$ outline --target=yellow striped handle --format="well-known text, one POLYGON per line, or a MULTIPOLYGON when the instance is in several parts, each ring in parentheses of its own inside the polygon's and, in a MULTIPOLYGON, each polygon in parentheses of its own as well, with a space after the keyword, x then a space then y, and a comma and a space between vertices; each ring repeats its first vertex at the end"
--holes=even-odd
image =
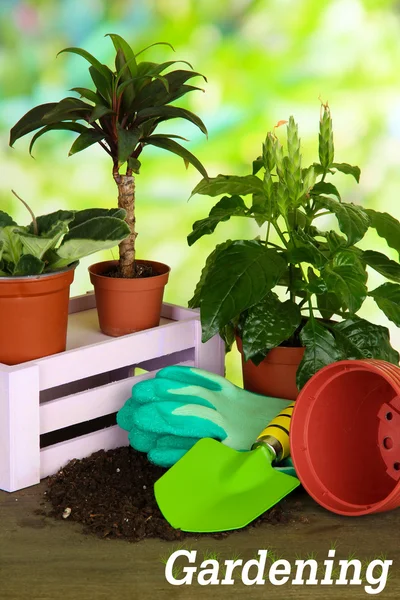
POLYGON ((265 429, 261 432, 252 448, 262 445, 268 445, 273 451, 276 457, 274 462, 279 462, 290 455, 289 434, 290 425, 292 414, 294 409, 295 403, 291 403, 277 415, 265 429))

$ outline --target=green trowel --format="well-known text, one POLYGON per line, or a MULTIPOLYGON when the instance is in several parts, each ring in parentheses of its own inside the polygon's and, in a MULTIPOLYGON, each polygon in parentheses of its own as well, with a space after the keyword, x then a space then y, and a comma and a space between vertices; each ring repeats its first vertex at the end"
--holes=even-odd
POLYGON ((212 532, 225 531, 244 527, 277 503, 297 487, 301 482, 295 477, 276 470, 273 466, 289 456, 289 427, 294 404, 290 404, 276 417, 258 437, 251 451, 241 452, 232 449, 213 439, 205 438, 196 443, 191 449, 155 483, 154 490, 156 499, 160 509, 166 519, 174 528, 190 532, 212 532))

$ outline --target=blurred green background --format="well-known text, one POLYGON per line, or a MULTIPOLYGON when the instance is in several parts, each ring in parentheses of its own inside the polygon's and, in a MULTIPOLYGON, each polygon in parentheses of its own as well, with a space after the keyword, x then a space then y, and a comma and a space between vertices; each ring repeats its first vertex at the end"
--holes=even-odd
MULTIPOLYGON (((110 207, 117 203, 110 159, 101 148, 93 147, 68 159, 67 155, 74 134, 53 132, 38 141, 33 160, 28 153, 28 138, 18 142, 13 150, 8 147, 9 128, 28 110, 39 103, 61 100, 70 88, 90 84, 86 62, 80 57, 64 54, 56 58, 57 52, 68 46, 83 47, 111 66, 113 47, 106 33, 117 33, 125 37, 137 52, 155 41, 168 41, 175 47, 175 54, 165 46, 149 49, 145 60, 185 59, 209 79, 204 92, 191 93, 182 104, 200 115, 209 129, 208 141, 190 124, 174 122, 173 131, 191 139, 187 147, 199 157, 211 175, 250 173, 251 161, 258 155, 266 133, 279 120, 294 115, 299 125, 305 163, 317 159, 319 96, 330 104, 334 123, 336 160, 361 166, 361 184, 337 173, 335 182, 345 199, 400 216, 400 4, 391 0, 140 0, 0 0, 0 206, 23 224, 29 220, 25 210, 9 192, 13 187, 39 215, 59 208, 110 207)), ((185 239, 194 221, 207 215, 213 200, 198 195, 187 201, 200 176, 191 166, 187 172, 180 158, 150 147, 141 156, 142 168, 137 180, 138 257, 164 261, 173 268, 166 294, 166 301, 187 305, 206 257, 216 244, 230 237, 253 237, 258 234, 257 228, 240 219, 222 224, 213 236, 205 237, 189 250, 185 239)), ((72 294, 84 293, 91 288, 86 267, 93 262, 118 255, 115 250, 83 260, 76 273, 72 294)), ((233 381, 241 381, 237 352, 228 356, 227 374, 233 381)), ((388 324, 368 300, 362 314, 379 323, 388 324)), ((383 250, 383 241, 369 233, 364 246, 383 250)), ((391 326, 392 343, 399 348, 400 334, 391 326)), ((371 284, 379 283, 379 275, 370 273, 371 284)))

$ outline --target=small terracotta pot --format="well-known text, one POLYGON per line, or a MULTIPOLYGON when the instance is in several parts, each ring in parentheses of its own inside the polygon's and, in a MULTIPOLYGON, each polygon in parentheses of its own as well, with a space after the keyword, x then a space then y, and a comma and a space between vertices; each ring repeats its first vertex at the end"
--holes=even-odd
POLYGON ((107 335, 116 337, 158 326, 160 318, 164 289, 169 277, 170 267, 162 263, 141 260, 136 263, 152 266, 159 275, 143 278, 134 278, 130 279, 109 277, 104 274, 117 265, 119 261, 106 261, 95 264, 89 267, 90 280, 94 286, 100 329, 107 335))
POLYGON ((267 396, 295 400, 299 392, 296 385, 296 375, 297 369, 303 357, 304 351, 304 347, 293 348, 291 347, 277 347, 270 350, 265 359, 257 366, 250 360, 245 362, 242 349, 242 342, 240 338, 236 337, 237 345, 242 357, 243 381, 246 390, 267 396))
POLYGON ((0 277, 0 362, 9 365, 13 365, 64 351, 66 347, 66 341, 68 317, 69 289, 74 277, 75 264, 61 271, 34 276, 14 277, 0 277))

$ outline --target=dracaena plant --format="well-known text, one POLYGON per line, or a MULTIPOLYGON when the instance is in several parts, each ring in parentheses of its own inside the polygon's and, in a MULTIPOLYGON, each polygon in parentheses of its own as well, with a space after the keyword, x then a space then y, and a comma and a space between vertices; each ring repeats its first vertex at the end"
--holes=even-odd
POLYGON ((129 235, 129 228, 124 220, 127 213, 122 209, 113 209, 93 208, 79 211, 67 210, 61 210, 45 215, 36 217, 25 201, 14 193, 29 211, 32 219, 31 223, 26 226, 18 225, 5 211, 0 211, 0 276, 26 276, 52 272, 68 267, 80 259, 95 252, 108 249, 119 243, 129 235))
POLYGON ((275 129, 268 133, 262 147, 262 154, 254 161, 252 174, 241 176, 219 176, 201 181, 191 193, 212 196, 224 195, 212 209, 208 217, 194 223, 188 241, 190 246, 204 235, 212 233, 219 223, 235 216, 254 220, 264 231, 254 240, 229 240, 217 246, 207 260, 189 306, 200 308, 204 342, 219 332, 230 348, 236 334, 242 338, 244 357, 258 365, 271 349, 279 345, 305 346, 305 354, 296 374, 299 390, 315 372, 329 363, 344 359, 376 358, 398 364, 399 354, 391 347, 388 329, 360 318, 357 314, 366 298, 371 296, 389 320, 400 326, 400 264, 375 250, 363 250, 357 245, 371 227, 386 241, 388 246, 400 253, 400 222, 390 215, 344 201, 332 180, 337 171, 351 175, 359 182, 360 168, 335 161, 331 114, 328 105, 322 105, 319 129, 319 161, 307 167, 303 166, 297 125, 291 116, 287 126, 287 144, 283 147, 275 129), (371 291, 367 288, 368 266, 389 280, 371 291), (331 215, 336 219, 337 227, 326 230, 321 229, 321 217, 331 215))
POLYGON ((136 228, 135 209, 135 182, 134 175, 139 173, 140 164, 139 157, 146 146, 153 145, 178 155, 185 161, 186 167, 190 163, 206 178, 207 173, 199 160, 176 140, 182 136, 154 132, 160 123, 173 119, 180 118, 191 122, 207 135, 207 130, 201 119, 191 111, 170 104, 189 92, 200 89, 186 83, 191 79, 202 75, 192 70, 191 65, 185 61, 170 61, 159 63, 137 60, 144 50, 135 54, 129 44, 117 34, 109 34, 115 49, 115 69, 111 69, 81 48, 67 48, 61 51, 80 55, 90 63, 89 71, 95 89, 78 87, 71 89, 82 98, 67 97, 60 101, 45 104, 35 107, 22 117, 11 130, 10 145, 23 136, 37 130, 30 143, 30 151, 38 138, 51 130, 69 130, 79 134, 68 153, 72 156, 97 142, 112 159, 112 173, 118 188, 118 206, 126 212, 126 221, 130 229, 130 234, 120 245, 120 274, 124 277, 134 277, 136 228), (178 62, 186 64, 190 69, 168 70, 178 62), (126 165, 125 174, 119 171, 126 165))

